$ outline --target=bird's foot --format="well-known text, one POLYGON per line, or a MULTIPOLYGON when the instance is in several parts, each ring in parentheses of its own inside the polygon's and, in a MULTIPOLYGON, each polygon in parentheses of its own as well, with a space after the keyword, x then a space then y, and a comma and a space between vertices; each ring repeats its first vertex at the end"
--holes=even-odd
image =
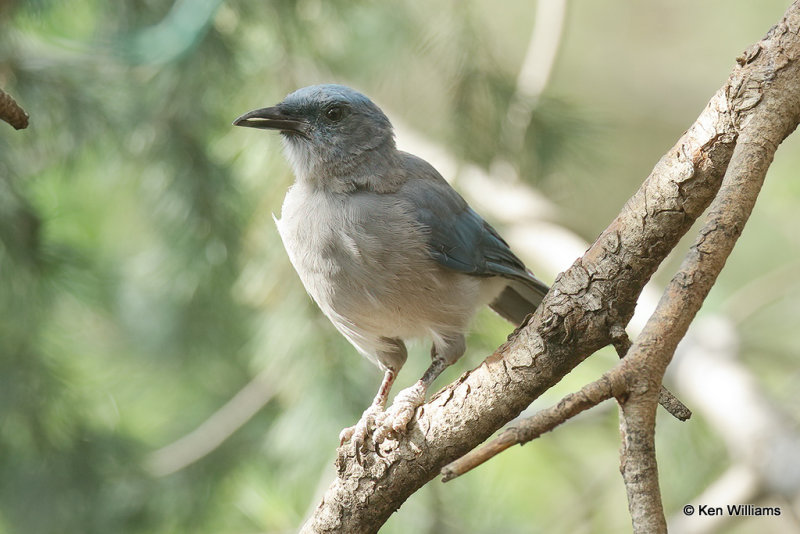
POLYGON ((357 461, 360 465, 362 461, 361 454, 367 451, 370 438, 375 451, 380 454, 385 451, 385 447, 380 447, 385 441, 391 450, 391 444, 387 441, 390 436, 404 433, 408 425, 413 420, 417 409, 425 403, 426 389, 420 382, 396 394, 392 407, 385 409, 381 404, 373 404, 365 411, 356 425, 343 429, 340 434, 340 446, 350 441, 355 451, 357 461))
POLYGON ((423 405, 425 401, 426 389, 420 382, 403 390, 398 393, 389 409, 382 414, 378 422, 378 425, 373 436, 373 441, 377 444, 383 443, 390 434, 402 434, 413 419, 418 408, 423 405))
POLYGON ((359 421, 353 426, 345 428, 339 434, 340 446, 348 441, 352 441, 357 451, 364 451, 367 438, 385 414, 384 406, 378 404, 373 404, 364 411, 359 421))

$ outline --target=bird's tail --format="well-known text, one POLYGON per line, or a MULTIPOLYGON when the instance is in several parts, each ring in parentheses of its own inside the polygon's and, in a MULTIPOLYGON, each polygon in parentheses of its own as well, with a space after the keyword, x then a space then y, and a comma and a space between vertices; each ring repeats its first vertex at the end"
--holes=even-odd
POLYGON ((508 284, 503 290, 489 305, 497 314, 519 327, 528 315, 534 312, 550 288, 545 284, 531 275, 530 279, 510 279, 508 284))

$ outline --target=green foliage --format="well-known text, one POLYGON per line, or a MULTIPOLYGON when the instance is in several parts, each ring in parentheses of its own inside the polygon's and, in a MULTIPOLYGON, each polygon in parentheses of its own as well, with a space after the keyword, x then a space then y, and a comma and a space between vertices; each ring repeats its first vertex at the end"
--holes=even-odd
MULTIPOLYGON (((332 477, 332 455, 340 428, 354 423, 373 395, 381 376, 332 327, 308 299, 287 260, 271 218, 291 180, 276 137, 230 128, 230 121, 245 110, 274 103, 299 86, 330 80, 362 88, 391 113, 447 146, 460 160, 486 166, 501 155, 564 207, 569 226, 590 237, 597 234, 723 80, 734 55, 775 21, 783 8, 737 2, 735 11, 768 13, 764 20, 738 20, 735 25, 753 24, 755 34, 745 38, 721 31, 720 55, 704 60, 721 66, 708 80, 684 80, 666 96, 636 89, 639 79, 674 80, 678 75, 653 65, 648 72, 625 72, 623 60, 651 62, 651 36, 631 36, 644 44, 627 56, 600 50, 603 37, 594 33, 631 16, 641 23, 653 17, 622 2, 573 6, 563 51, 551 88, 534 108, 521 151, 502 144, 503 125, 533 15, 528 3, 453 2, 403 3, 303 0, 266 1, 42 1, 9 3, 0 9, 0 84, 31 114, 31 127, 19 132, 0 126, 0 533, 292 532, 303 520, 322 485, 332 477), (196 429, 257 376, 274 395, 212 452, 170 474, 154 472, 151 454, 196 429), (593 72, 603 54, 616 57, 607 78, 593 72)), ((386 526, 385 532, 614 532, 628 527, 624 493, 616 472, 617 434, 613 410, 601 411, 533 444, 513 451, 448 486, 431 485, 412 498, 386 526)), ((770 217, 754 216, 752 236, 721 282, 720 303, 747 280, 799 258, 793 217, 800 194, 796 181, 771 176, 762 199, 770 217)), ((762 379, 779 400, 791 399, 798 377, 791 371, 798 344, 788 334, 796 306, 780 298, 754 314, 741 330, 762 379)), ((688 477, 666 477, 676 490, 665 502, 678 508, 718 473, 722 465, 705 465, 702 453, 686 459, 680 448, 696 447, 715 455, 722 449, 705 428, 680 425, 660 443, 669 458, 683 458, 688 477)), ((505 338, 509 326, 483 311, 464 359, 441 383, 473 365, 505 338)), ((598 375, 615 360, 605 353, 586 361, 541 403, 547 404, 598 375)), ((411 383, 426 366, 426 347, 415 346, 397 387, 411 383)), ((798 165, 796 150, 779 152, 776 171, 789 176, 798 165)), ((706 19, 685 8, 674 8, 675 20, 706 19)))

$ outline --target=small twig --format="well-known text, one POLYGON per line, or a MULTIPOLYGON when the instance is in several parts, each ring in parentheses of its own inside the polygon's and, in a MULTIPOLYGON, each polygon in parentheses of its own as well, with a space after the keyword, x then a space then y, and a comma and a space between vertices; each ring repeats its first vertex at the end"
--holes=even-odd
POLYGON ((26 128, 28 125, 28 115, 9 94, 0 89, 0 119, 8 123, 17 130, 26 128))
MULTIPOLYGON (((684 421, 688 420, 692 414, 691 410, 664 386, 662 384, 659 394, 658 402, 665 410, 679 420, 684 421)), ((619 357, 624 358, 630 348, 632 343, 624 328, 618 325, 611 328, 612 342, 619 357)))
MULTIPOLYGON (((553 429, 574 416, 612 397, 621 395, 625 390, 622 379, 623 374, 616 367, 575 393, 565 396, 559 403, 517 423, 503 431, 498 437, 485 445, 472 451, 441 469, 443 483, 451 480, 471 470, 514 445, 526 443, 553 429)), ((671 414, 682 421, 688 420, 692 412, 667 389, 662 386, 658 402, 671 414)), ((623 327, 611 327, 612 343, 622 359, 632 344, 623 327)))
POLYGON ((597 380, 588 384, 575 393, 568 394, 557 404, 541 411, 530 417, 522 420, 505 430, 496 438, 482 447, 473 450, 464 456, 442 468, 442 481, 447 482, 471 470, 512 446, 518 444, 524 444, 552 430, 569 419, 586 410, 622 393, 625 386, 619 378, 621 374, 615 368, 607 372, 597 380))
POLYGON ((686 406, 673 394, 665 387, 662 385, 659 394, 658 402, 665 410, 676 418, 681 421, 686 421, 691 418, 692 414, 691 410, 686 406))

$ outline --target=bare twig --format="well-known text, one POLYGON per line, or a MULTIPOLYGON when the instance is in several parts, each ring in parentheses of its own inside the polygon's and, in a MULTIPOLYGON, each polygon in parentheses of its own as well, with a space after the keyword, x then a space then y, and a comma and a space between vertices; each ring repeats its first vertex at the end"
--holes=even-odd
POLYGON ((662 385, 659 392, 658 403, 669 413, 677 419, 681 421, 686 421, 691 418, 692 412, 689 408, 665 387, 662 385))
MULTIPOLYGON (((692 414, 691 410, 687 407, 662 384, 659 394, 658 402, 665 410, 679 420, 684 421, 688 420, 692 414)), ((612 343, 619 357, 624 358, 630 348, 632 343, 625 330, 622 326, 618 325, 611 328, 612 343)))
POLYGON ((666 534, 666 520, 663 512, 655 451, 655 433, 654 433, 657 398, 655 394, 657 382, 649 373, 637 379, 637 391, 630 394, 627 400, 620 402, 620 432, 621 436, 620 465, 628 497, 629 509, 635 534, 666 534))
POLYGON ((8 123, 17 130, 26 128, 28 125, 28 115, 9 94, 0 89, 0 119, 8 123))
POLYGON ((551 430, 582 412, 624 392, 626 386, 618 380, 619 374, 607 372, 597 380, 583 387, 578 392, 567 395, 557 404, 539 412, 533 416, 522 420, 505 430, 494 440, 442 468, 443 482, 451 480, 475 468, 513 445, 526 443, 551 430))

